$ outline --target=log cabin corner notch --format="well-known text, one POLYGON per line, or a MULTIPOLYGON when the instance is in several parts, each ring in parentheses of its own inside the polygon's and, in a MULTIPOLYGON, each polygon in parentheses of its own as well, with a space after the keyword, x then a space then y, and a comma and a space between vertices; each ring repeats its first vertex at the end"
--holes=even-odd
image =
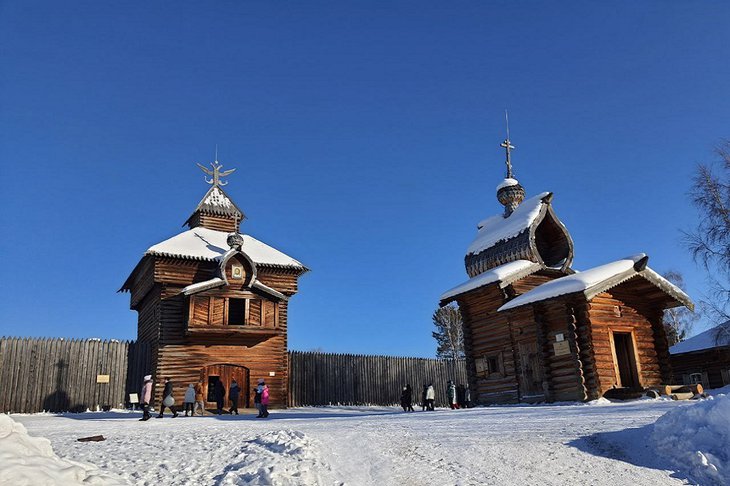
POLYGON ((682 305, 694 308, 690 298, 647 266, 648 256, 641 254, 577 273, 571 267, 573 259, 573 242, 567 229, 554 213, 551 193, 545 192, 526 200, 524 189, 513 176, 510 156, 511 144, 508 138, 501 146, 507 150, 507 176, 497 187, 497 198, 505 210, 479 223, 476 237, 468 247, 464 261, 469 280, 441 294, 440 306, 456 301, 463 315, 467 371, 471 388, 479 403, 527 402, 594 399, 609 393, 632 393, 670 381, 671 375, 667 342, 662 322, 664 308, 682 305))
POLYGON ((288 301, 298 290, 298 278, 308 270, 302 263, 253 237, 239 232, 244 214, 223 189, 221 177, 233 171, 222 172, 220 164, 215 160, 210 171, 202 167, 212 179, 206 181, 212 185, 185 224, 189 229, 150 247, 119 290, 130 293, 130 307, 138 312, 138 340, 152 344, 152 361, 148 366, 156 382, 155 399, 160 401, 163 377, 170 377, 177 386, 176 397, 180 402, 184 384, 201 382, 207 402, 212 397, 211 390, 217 380, 227 387, 234 378, 242 388, 241 404, 252 403, 250 380, 264 378, 269 386, 272 406, 285 407, 288 391, 287 329, 288 301))

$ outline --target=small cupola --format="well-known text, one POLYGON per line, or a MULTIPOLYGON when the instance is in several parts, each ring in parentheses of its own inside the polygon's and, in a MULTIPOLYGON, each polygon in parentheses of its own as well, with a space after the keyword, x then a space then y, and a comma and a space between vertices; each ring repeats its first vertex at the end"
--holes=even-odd
POLYGON ((236 233, 240 231, 240 223, 246 216, 227 194, 222 187, 228 184, 220 178, 230 175, 237 169, 223 171, 220 163, 216 159, 211 165, 212 169, 208 169, 201 164, 197 164, 205 174, 211 177, 210 181, 207 177, 205 181, 212 186, 200 201, 192 215, 184 223, 190 228, 203 227, 215 230, 236 233))
POLYGON ((511 150, 515 149, 509 138, 509 127, 507 130, 507 138, 499 145, 505 149, 506 155, 505 163, 507 168, 506 177, 497 187, 497 199, 505 207, 503 217, 508 218, 512 213, 522 202, 525 198, 525 190, 513 176, 511 160, 511 150))

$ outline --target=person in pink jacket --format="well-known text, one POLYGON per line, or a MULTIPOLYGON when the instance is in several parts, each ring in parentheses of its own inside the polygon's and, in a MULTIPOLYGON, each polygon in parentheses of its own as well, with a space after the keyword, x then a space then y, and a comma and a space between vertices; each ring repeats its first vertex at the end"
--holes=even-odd
POLYGON ((149 409, 152 396, 152 392, 153 384, 151 375, 146 375, 143 379, 144 383, 142 387, 140 395, 140 399, 143 410, 143 416, 139 421, 145 421, 150 419, 149 409))
POLYGON ((261 404, 260 417, 265 418, 269 415, 268 409, 269 399, 269 388, 265 383, 263 379, 260 379, 258 388, 259 388, 261 395, 261 404))

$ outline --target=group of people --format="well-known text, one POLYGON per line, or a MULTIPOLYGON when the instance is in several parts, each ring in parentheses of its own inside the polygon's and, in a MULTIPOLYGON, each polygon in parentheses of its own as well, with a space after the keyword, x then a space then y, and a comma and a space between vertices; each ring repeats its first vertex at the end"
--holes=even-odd
MULTIPOLYGON (((471 407, 471 398, 468 385, 455 385, 450 379, 447 383, 447 392, 448 402, 451 409, 466 408, 471 407)), ((423 386, 421 397, 422 411, 433 411, 435 408, 435 390, 432 383, 423 386)), ((405 412, 413 412, 413 392, 410 384, 406 384, 402 389, 401 396, 401 406, 405 412)))
MULTIPOLYGON (((185 416, 193 416, 199 411, 200 417, 204 415, 205 403, 202 383, 189 384, 184 395, 184 410, 185 416)), ((268 408, 269 402, 269 389, 264 380, 259 378, 257 386, 253 388, 255 406, 258 411, 257 418, 265 418, 269 416, 268 408)), ((151 419, 150 410, 153 393, 153 382, 151 374, 143 377, 143 384, 140 395, 140 401, 143 411, 143 416, 139 421, 145 421, 151 419)), ((159 414, 155 417, 162 418, 167 407, 171 410, 173 419, 178 416, 173 393, 173 382, 166 377, 159 414)), ((221 380, 217 380, 213 385, 212 394, 216 403, 216 414, 221 415, 224 411, 224 406, 226 394, 226 388, 221 380)), ((238 415, 238 406, 241 390, 236 380, 232 380, 227 393, 231 407, 226 411, 230 414, 238 415)))

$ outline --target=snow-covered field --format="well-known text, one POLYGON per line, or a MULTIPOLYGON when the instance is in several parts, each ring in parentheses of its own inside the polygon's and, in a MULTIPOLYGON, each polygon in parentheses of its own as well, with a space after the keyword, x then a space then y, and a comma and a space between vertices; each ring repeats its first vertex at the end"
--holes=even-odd
MULTIPOLYGON (((706 430, 692 434, 693 424, 684 418, 694 413, 697 427, 704 420, 721 421, 730 406, 730 395, 712 400, 675 402, 662 400, 644 400, 622 403, 565 404, 476 408, 466 410, 405 413, 395 408, 371 407, 331 407, 273 411, 268 420, 257 419, 252 415, 164 419, 139 422, 137 413, 112 412, 106 413, 12 415, 14 420, 24 425, 30 435, 47 437, 60 458, 97 466, 101 470, 92 474, 95 485, 104 475, 134 484, 153 485, 226 485, 243 484, 318 485, 370 485, 597 484, 723 484, 723 476, 703 474, 702 464, 683 463, 678 453, 694 447, 692 435, 706 437, 706 430), (658 453, 653 437, 655 421, 667 412, 676 411, 666 417, 661 436, 671 435, 681 422, 684 426, 677 437, 686 437, 685 443, 675 440, 672 450, 658 453), (108 439, 103 442, 77 442, 75 438, 101 434, 108 439)), ((707 440, 714 449, 708 460, 727 465, 721 451, 730 449, 727 432, 719 423, 720 433, 707 440)), ((0 463, 0 484, 6 469, 0 463)))

